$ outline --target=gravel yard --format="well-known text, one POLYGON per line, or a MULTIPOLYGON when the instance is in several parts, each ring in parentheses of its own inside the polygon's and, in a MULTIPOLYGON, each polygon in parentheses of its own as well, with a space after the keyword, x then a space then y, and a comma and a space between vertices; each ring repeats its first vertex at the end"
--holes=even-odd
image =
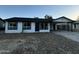
POLYGON ((70 54, 74 53, 75 54, 79 53, 79 42, 76 42, 67 38, 63 37, 63 36, 52 33, 29 33, 23 34, 25 33, 22 33, 18 34, 0 34, 0 53, 6 54, 4 53, 9 54, 70 54))

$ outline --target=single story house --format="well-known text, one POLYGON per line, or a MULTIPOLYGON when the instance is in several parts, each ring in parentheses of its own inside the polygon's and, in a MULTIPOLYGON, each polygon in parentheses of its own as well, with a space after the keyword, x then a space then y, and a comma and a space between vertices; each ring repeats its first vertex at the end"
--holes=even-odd
POLYGON ((66 17, 63 16, 56 19, 48 18, 26 18, 20 17, 16 17, 5 19, 5 33, 28 33, 41 32, 45 32, 58 31, 74 31, 72 30, 76 27, 74 27, 74 22, 76 22, 66 17))
POLYGON ((32 32, 30 33, 35 32, 50 32, 50 24, 51 20, 47 19, 37 18, 26 18, 16 17, 12 17, 14 18, 5 19, 5 33, 28 33, 32 32))

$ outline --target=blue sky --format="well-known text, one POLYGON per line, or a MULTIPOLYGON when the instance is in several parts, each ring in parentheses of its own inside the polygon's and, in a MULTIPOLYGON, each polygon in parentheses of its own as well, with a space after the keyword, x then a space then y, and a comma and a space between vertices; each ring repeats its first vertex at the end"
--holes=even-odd
POLYGON ((52 16, 54 18, 59 18, 57 17, 65 16, 70 18, 74 20, 78 17, 76 16, 79 16, 79 6, 77 5, 0 5, 0 17, 4 19, 6 18, 15 17, 42 17, 43 18, 46 14, 52 16))

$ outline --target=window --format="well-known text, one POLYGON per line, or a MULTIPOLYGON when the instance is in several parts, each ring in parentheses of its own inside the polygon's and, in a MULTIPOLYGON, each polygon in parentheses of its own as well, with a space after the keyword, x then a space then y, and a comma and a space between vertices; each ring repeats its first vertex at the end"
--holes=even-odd
POLYGON ((48 29, 48 23, 40 23, 40 29, 44 29, 44 30, 48 29))
POLYGON ((27 28, 27 30, 31 29, 31 23, 29 22, 23 22, 23 29, 26 30, 27 28))
POLYGON ((16 30, 17 28, 17 22, 8 22, 8 30, 16 30))

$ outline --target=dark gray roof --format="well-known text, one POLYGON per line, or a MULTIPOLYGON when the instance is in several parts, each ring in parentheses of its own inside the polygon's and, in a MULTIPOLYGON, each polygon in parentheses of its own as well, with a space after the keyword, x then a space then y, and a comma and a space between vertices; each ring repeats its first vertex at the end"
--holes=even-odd
POLYGON ((67 17, 63 16, 61 17, 55 19, 57 20, 63 18, 64 18, 73 22, 75 21, 67 17))
POLYGON ((71 21, 71 22, 75 22, 75 21, 64 16, 54 19, 50 19, 40 18, 30 18, 18 17, 14 17, 6 19, 3 20, 6 21, 14 21, 21 22, 25 21, 38 22, 50 22, 61 19, 62 18, 64 18, 71 21))
POLYGON ((1 17, 0 20, 1 21, 5 22, 1 17))
POLYGON ((29 18, 17 17, 12 17, 14 18, 3 19, 6 21, 17 21, 21 22, 22 21, 26 21, 37 22, 44 21, 49 22, 50 20, 49 19, 37 18, 29 18))

